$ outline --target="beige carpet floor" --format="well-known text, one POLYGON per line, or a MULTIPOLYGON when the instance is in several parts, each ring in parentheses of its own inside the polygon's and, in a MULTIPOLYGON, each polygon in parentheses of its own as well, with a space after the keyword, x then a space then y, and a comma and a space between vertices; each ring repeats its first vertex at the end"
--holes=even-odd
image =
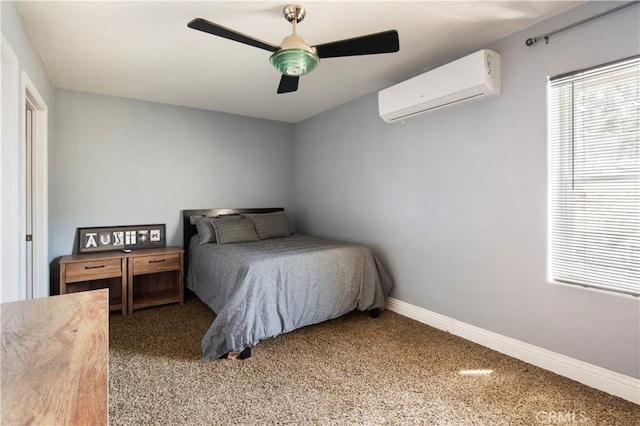
POLYGON ((214 317, 213 312, 192 296, 183 306, 172 305, 141 310, 127 317, 112 313, 110 320, 109 418, 112 425, 162 424, 167 425, 287 424, 296 425, 556 425, 640 425, 640 406, 596 390, 388 311, 373 319, 362 313, 353 313, 338 319, 292 332, 260 343, 247 361, 225 360, 204 363, 200 359, 200 341, 214 317), (487 375, 461 375, 460 370, 494 370, 487 375))

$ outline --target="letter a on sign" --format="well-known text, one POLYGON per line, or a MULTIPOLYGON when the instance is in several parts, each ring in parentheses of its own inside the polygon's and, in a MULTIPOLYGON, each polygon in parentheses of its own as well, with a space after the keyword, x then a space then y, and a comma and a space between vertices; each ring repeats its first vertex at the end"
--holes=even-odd
POLYGON ((85 244, 85 248, 98 247, 97 240, 96 242, 97 233, 88 233, 85 235, 86 239, 85 244))

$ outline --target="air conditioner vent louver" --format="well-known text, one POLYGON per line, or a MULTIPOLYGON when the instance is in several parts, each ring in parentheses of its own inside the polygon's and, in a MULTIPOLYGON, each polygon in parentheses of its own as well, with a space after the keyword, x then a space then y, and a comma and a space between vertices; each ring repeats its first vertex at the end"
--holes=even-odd
POLYGON ((490 50, 482 50, 380 91, 378 95, 379 114, 382 119, 390 124, 407 120, 434 110, 493 97, 500 96, 500 54, 490 50))

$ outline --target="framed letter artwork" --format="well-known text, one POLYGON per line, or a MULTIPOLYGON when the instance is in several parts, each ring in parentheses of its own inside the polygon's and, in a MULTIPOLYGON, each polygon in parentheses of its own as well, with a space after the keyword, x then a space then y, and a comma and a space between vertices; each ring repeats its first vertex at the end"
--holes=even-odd
POLYGON ((165 235, 165 224, 155 224, 153 225, 113 226, 103 227, 78 228, 78 253, 85 253, 118 250, 130 250, 154 248, 162 248, 166 246, 165 235))

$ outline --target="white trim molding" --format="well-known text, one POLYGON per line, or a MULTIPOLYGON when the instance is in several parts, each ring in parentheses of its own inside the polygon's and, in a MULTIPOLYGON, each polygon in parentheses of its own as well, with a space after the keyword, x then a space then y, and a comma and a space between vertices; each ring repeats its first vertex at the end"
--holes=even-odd
POLYGON ((20 253, 16 248, 20 240, 20 217, 17 209, 19 196, 20 159, 19 155, 20 141, 20 66, 18 58, 3 35, 1 40, 2 72, 2 89, 0 131, 2 142, 0 146, 0 198, 2 207, 0 214, 0 299, 2 303, 26 299, 26 288, 20 284, 20 253))
MULTIPOLYGON (((28 102, 34 110, 33 130, 34 140, 32 159, 32 202, 33 222, 32 226, 33 240, 33 287, 28 295, 30 299, 49 296, 48 230, 48 107, 27 73, 23 70, 22 75, 21 111, 22 117, 22 156, 24 160, 25 134, 24 130, 26 125, 25 107, 28 102)), ((26 227, 24 209, 22 208, 22 233, 24 236, 26 227)), ((22 254, 26 250, 24 238, 21 238, 22 254)), ((26 172, 23 167, 21 179, 24 186, 26 172)), ((25 205, 24 190, 22 190, 21 206, 25 205)))
POLYGON ((640 380, 545 349, 492 332, 390 297, 387 301, 386 309, 436 328, 450 333, 544 369, 548 370, 586 385, 640 405, 640 380))

